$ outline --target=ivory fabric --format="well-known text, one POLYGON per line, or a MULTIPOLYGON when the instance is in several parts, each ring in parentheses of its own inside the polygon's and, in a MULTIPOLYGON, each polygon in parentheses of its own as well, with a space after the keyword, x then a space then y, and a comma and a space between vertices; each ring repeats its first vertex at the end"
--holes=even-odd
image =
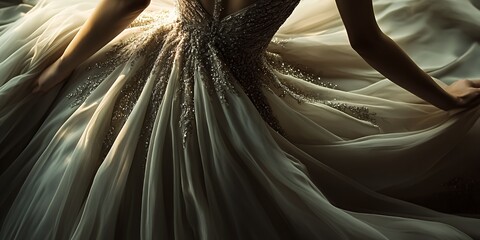
MULTIPOLYGON (((373 70, 351 49, 333 0, 262 0, 236 13, 220 18, 220 7, 211 15, 195 0, 153 0, 150 6, 131 26, 79 67, 65 83, 44 94, 31 94, 29 84, 67 45, 95 7, 97 0, 34 0, 20 2, 0 0, 0 239, 350 239, 480 239, 480 219, 472 213, 467 217, 442 213, 408 202, 448 191, 448 183, 458 178, 478 184, 480 165, 480 107, 446 112, 436 108, 397 86, 373 70)), ((418 64, 442 84, 461 79, 480 79, 480 0, 374 0, 376 15, 382 29, 405 49, 418 64)))

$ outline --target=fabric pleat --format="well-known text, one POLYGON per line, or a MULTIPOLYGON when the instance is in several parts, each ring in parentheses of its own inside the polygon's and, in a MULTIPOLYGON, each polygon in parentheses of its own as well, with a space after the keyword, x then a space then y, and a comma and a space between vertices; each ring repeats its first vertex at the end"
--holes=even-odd
MULTIPOLYGON (((241 239, 393 239, 480 239, 480 155, 478 147, 480 135, 480 107, 464 110, 442 111, 397 86, 369 67, 351 48, 334 0, 263 0, 223 19, 202 9, 197 0, 154 0, 141 16, 116 38, 79 66, 65 82, 46 93, 32 94, 30 84, 41 71, 59 56, 95 7, 97 0, 78 1, 74 0, 0 1, 0 239, 241 239)), ((393 38, 426 71, 441 85, 460 79, 480 79, 480 0, 404 0, 374 0, 376 17, 383 31, 393 38)))

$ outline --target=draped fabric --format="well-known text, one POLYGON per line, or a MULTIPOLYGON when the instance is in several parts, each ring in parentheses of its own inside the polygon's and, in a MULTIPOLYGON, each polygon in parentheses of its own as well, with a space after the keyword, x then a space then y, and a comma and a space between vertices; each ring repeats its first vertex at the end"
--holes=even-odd
MULTIPOLYGON (((333 0, 261 0, 224 18, 218 1, 214 13, 208 13, 197 0, 153 1, 148 9, 122 33, 76 69, 66 82, 46 93, 32 95, 29 84, 47 65, 56 59, 91 13, 98 1, 51 0, 18 2, 2 0, 0 6, 0 239, 423 239, 480 239, 479 220, 480 154, 477 149, 480 137, 480 108, 444 112, 397 86, 369 67, 351 48, 333 0)), ((480 0, 408 0, 404 1, 374 0, 375 12, 382 30, 398 42, 417 63, 442 85, 460 79, 480 79, 480 0)))

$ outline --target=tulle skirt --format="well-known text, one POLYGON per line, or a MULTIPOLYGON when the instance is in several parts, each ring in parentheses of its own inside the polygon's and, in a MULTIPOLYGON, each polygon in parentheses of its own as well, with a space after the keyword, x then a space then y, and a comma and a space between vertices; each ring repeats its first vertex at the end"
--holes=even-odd
MULTIPOLYGON (((1 172, 0 181, 0 239, 480 239, 479 199, 480 141, 480 108, 443 112, 390 82, 374 71, 351 49, 333 0, 304 0, 275 36, 268 50, 275 75, 282 82, 313 98, 300 101, 292 95, 280 96, 266 87, 262 91, 282 130, 278 133, 266 123, 248 97, 241 90, 221 95, 228 104, 213 96, 201 75, 194 75, 194 85, 185 85, 181 74, 187 54, 177 50, 183 41, 175 33, 176 6, 168 1, 154 1, 138 21, 79 67, 66 83, 45 94, 31 94, 29 84, 48 64, 57 58, 95 7, 96 1, 49 0, 19 3, 0 1, 0 145, 1 172), (192 86, 194 112, 185 110, 188 106, 179 94, 186 86, 192 86), (124 45, 150 51, 124 52, 124 45), (429 208, 456 213, 452 215, 434 211, 429 208)), ((478 0, 446 1, 408 1, 376 0, 375 9, 381 28, 404 48, 421 67, 443 84, 459 79, 475 79, 480 77, 480 13, 478 0)), ((212 64, 221 60, 213 56, 212 64)), ((233 88, 239 88, 232 79, 233 88)))

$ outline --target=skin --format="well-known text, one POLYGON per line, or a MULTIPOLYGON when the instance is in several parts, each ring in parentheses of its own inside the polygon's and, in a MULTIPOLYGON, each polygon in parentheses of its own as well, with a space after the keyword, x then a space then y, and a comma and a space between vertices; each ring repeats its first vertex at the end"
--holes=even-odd
POLYGON ((34 81, 33 88, 33 92, 45 92, 52 88, 66 79, 72 73, 75 68, 103 47, 127 27, 149 4, 150 0, 102 0, 88 19, 67 47, 61 57, 43 71, 38 78, 34 81))
MULTIPOLYGON (((409 91, 440 109, 447 110, 476 106, 480 101, 480 80, 459 80, 448 86, 441 87, 426 73, 416 65, 413 61, 395 42, 382 32, 376 21, 371 0, 336 0, 337 6, 347 31, 350 42, 354 50, 370 65, 386 77, 401 87, 409 91)), ((149 0, 103 0, 97 7, 93 13, 68 46, 60 58, 42 72, 38 79, 34 81, 33 92, 45 92, 68 78, 75 68, 110 41, 131 23, 149 4, 149 0)), ((226 16, 253 4, 256 0, 223 0, 224 10, 221 16, 226 16)), ((213 12, 214 0, 198 0, 208 11, 213 12)))
POLYGON ((436 84, 432 78, 415 64, 411 58, 391 39, 381 31, 376 21, 371 0, 336 0, 337 6, 347 31, 350 42, 354 50, 369 64, 387 78, 403 88, 441 109, 448 110, 461 107, 464 107, 477 102, 480 94, 480 81, 475 81, 461 80, 443 88, 436 84))

